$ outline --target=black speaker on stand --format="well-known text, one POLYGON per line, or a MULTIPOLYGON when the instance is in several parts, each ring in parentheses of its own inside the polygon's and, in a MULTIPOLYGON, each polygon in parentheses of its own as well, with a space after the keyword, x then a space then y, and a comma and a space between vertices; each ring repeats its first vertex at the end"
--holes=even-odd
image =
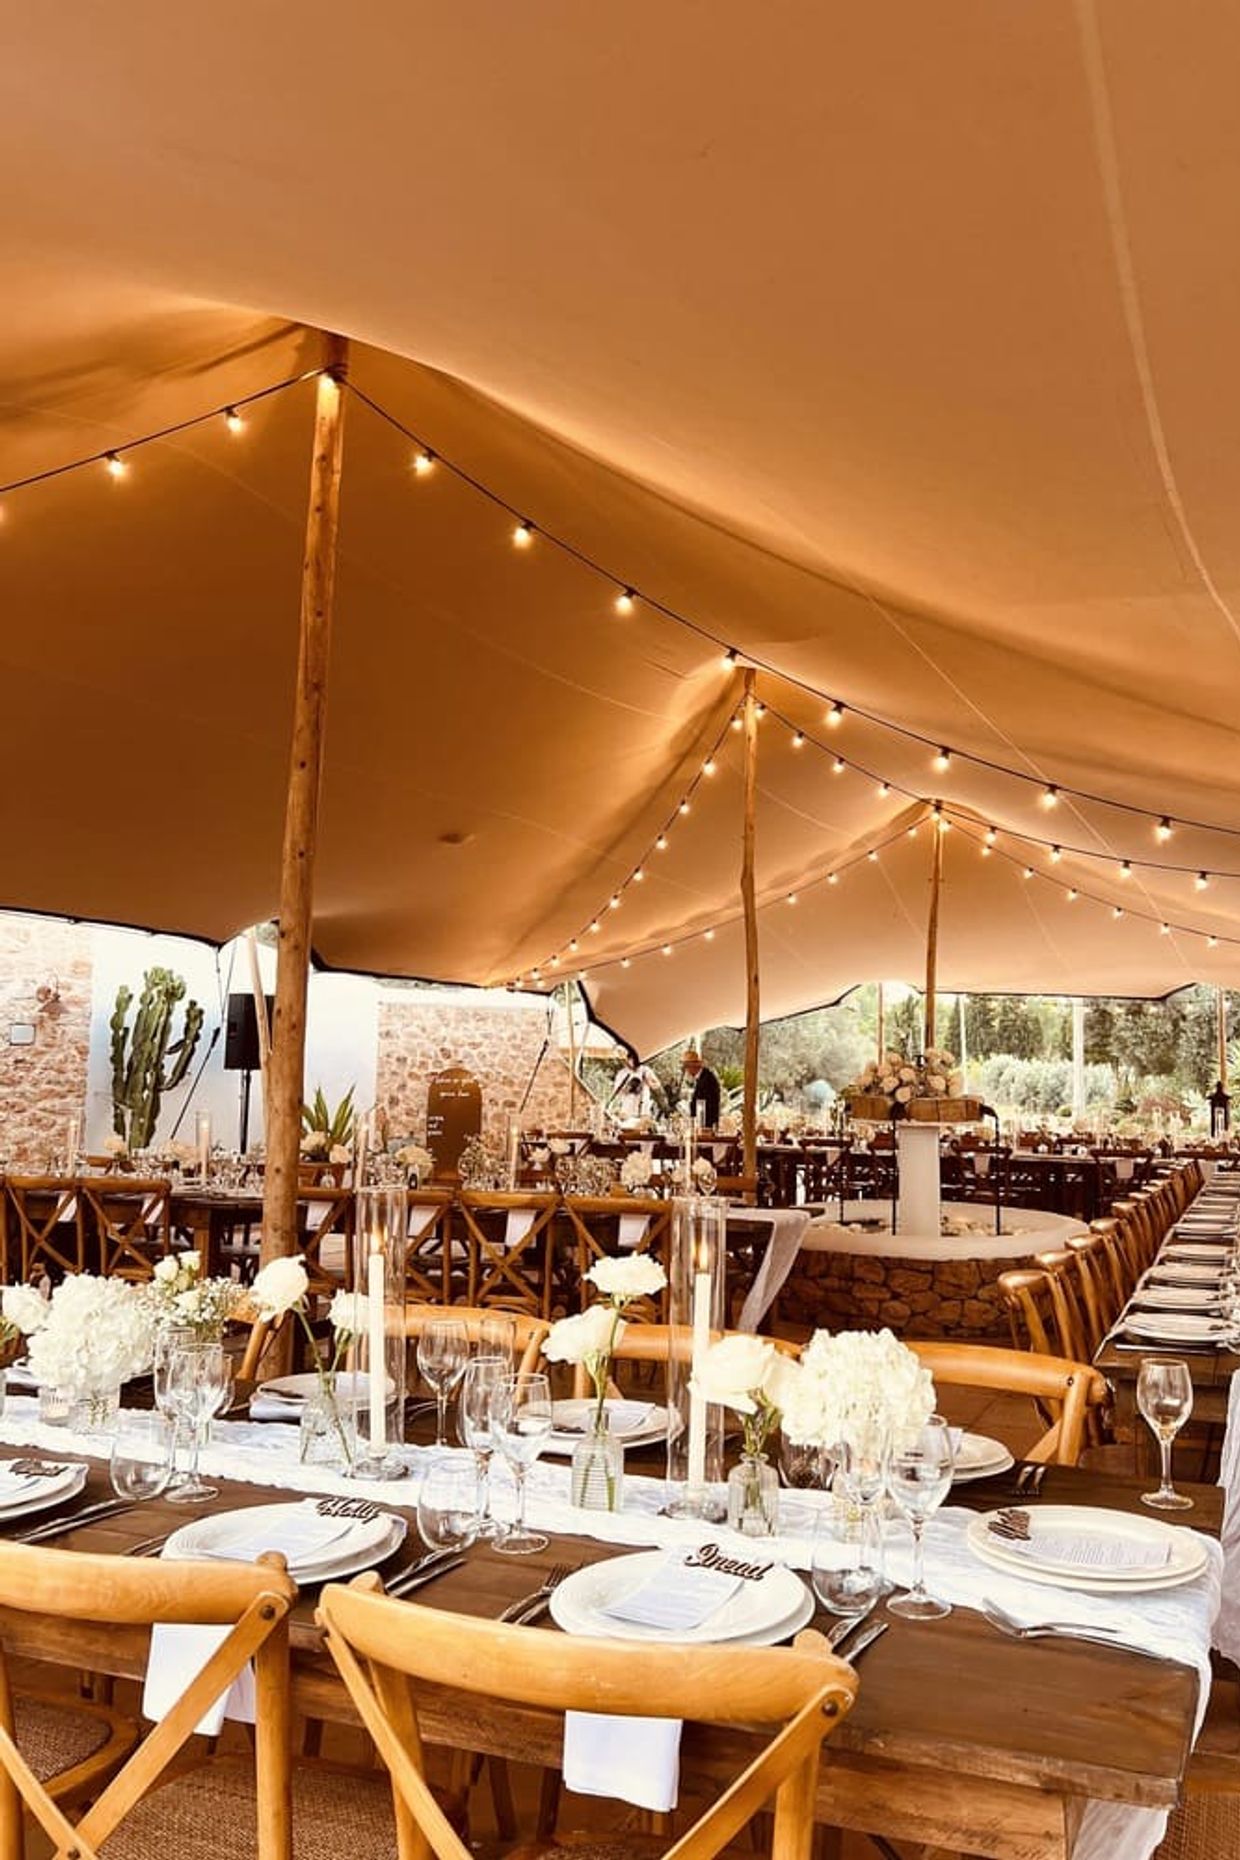
MULTIPOLYGON (((252 993, 231 993, 229 997, 225 1035, 224 1069, 241 1072, 239 1148, 242 1155, 247 1151, 252 1075, 261 1063, 256 1003, 252 993)), ((274 1008, 274 997, 266 996, 267 1022, 270 1027, 274 1008)))

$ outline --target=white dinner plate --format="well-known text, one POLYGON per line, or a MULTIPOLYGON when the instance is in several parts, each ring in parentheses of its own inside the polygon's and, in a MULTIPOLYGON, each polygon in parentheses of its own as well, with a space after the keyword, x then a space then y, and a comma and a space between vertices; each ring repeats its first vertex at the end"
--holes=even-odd
MULTIPOLYGON (((65 1472, 49 1478, 33 1479, 23 1485, 7 1480, 0 1484, 0 1519, 13 1519, 51 1508, 80 1493, 86 1482, 88 1467, 82 1463, 68 1465, 65 1472)), ((53 1464, 62 1464, 55 1455, 33 1454, 53 1464)))
MULTIPOLYGON (((668 1410, 660 1404, 610 1400, 606 1404, 617 1439, 626 1447, 652 1443, 666 1438, 668 1423, 668 1410), (623 1421, 625 1408, 634 1409, 640 1406, 647 1411, 644 1417, 634 1425, 617 1428, 614 1416, 618 1413, 623 1421)), ((545 1451, 561 1455, 570 1454, 584 1436, 584 1428, 573 1423, 587 1423, 595 1404, 590 1398, 554 1401, 553 1406, 553 1430, 546 1442, 545 1451)))
MULTIPOLYGON (((406 1533, 405 1519, 382 1510, 373 1520, 353 1520, 349 1533, 319 1551, 288 1559, 289 1573, 299 1583, 319 1582, 361 1572, 381 1562, 398 1548, 406 1533)), ((286 1502, 218 1513, 196 1519, 172 1533, 163 1547, 162 1555, 172 1560, 186 1560, 198 1557, 226 1558, 232 1541, 251 1540, 262 1519, 271 1521, 273 1535, 307 1512, 306 1502, 286 1502)), ((257 1550, 246 1560, 257 1560, 257 1550)))
POLYGON ((1194 1260, 1204 1263, 1222 1264, 1231 1253, 1230 1245, 1219 1245, 1200 1242, 1179 1241, 1165 1246, 1159 1257, 1165 1260, 1194 1260))
POLYGON ((1124 1318, 1124 1328, 1127 1333, 1141 1339, 1155 1342, 1224 1343, 1231 1333, 1229 1324, 1221 1318, 1202 1313, 1164 1311, 1150 1314, 1133 1314, 1124 1318))
MULTIPOLYGON (((603 1608, 641 1586, 666 1560, 665 1550, 650 1550, 585 1566, 567 1578, 552 1593, 549 1606, 553 1619, 566 1632, 597 1638, 688 1643, 713 1643, 745 1639, 751 1644, 769 1644, 768 1636, 778 1639, 795 1630, 788 1625, 809 1596, 806 1585, 798 1574, 779 1563, 770 1564, 760 1581, 748 1580, 698 1627, 671 1632, 604 1614, 603 1608)), ((767 1562, 759 1552, 740 1550, 737 1558, 759 1564, 767 1562)))
POLYGON ((1093 1593, 1119 1595, 1178 1586, 1196 1579, 1208 1565, 1208 1550, 1191 1531, 1155 1520, 1096 1507, 1040 1505, 1029 1513, 1032 1551, 1015 1549, 987 1528, 997 1513, 981 1514, 971 1519, 967 1532, 968 1547, 983 1561, 1005 1573, 1042 1584, 1093 1593), (1164 1567, 1145 1571, 1106 1571, 1042 1565, 1035 1554, 1038 1536, 1086 1529, 1093 1535, 1134 1537, 1165 1546, 1169 1557, 1164 1567))
POLYGON ((1220 1301, 1218 1292, 1208 1287, 1143 1285, 1133 1296, 1133 1305, 1185 1311, 1217 1309, 1220 1301))
MULTIPOLYGON (((317 1394, 320 1386, 320 1378, 316 1372, 312 1371, 275 1378, 262 1384, 255 1390, 256 1394, 289 1402, 290 1407, 303 1405, 307 1398, 317 1394)), ((364 1407, 369 1399, 369 1376, 366 1372, 356 1373, 342 1371, 337 1374, 337 1394, 339 1400, 364 1407)), ((389 1395, 394 1391, 389 1377, 389 1395)))
POLYGON ((961 1484, 998 1475, 1011 1469, 1015 1463, 1014 1457, 1001 1441, 966 1432, 960 1440, 955 1457, 953 1484, 961 1484))
POLYGON ((1151 1268, 1148 1276, 1153 1280, 1161 1282, 1175 1282, 1217 1285, 1220 1276, 1217 1266, 1171 1261, 1163 1264, 1157 1264, 1151 1268))

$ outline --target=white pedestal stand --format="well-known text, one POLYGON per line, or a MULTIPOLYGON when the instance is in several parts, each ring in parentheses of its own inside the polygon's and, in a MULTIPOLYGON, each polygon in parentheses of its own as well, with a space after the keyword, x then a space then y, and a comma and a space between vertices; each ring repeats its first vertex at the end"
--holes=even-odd
POLYGON ((897 1143, 899 1188, 895 1228, 897 1233, 937 1236, 941 1228, 940 1147, 940 1128, 939 1124, 905 1121, 897 1125, 897 1143))

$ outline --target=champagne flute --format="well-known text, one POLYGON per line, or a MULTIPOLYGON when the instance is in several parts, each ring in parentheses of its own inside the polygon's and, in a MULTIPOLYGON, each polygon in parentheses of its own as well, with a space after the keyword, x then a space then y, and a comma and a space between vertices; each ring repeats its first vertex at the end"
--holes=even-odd
POLYGON ((530 1530, 525 1525, 526 1481, 528 1470, 540 1454, 552 1428, 552 1405, 549 1378, 541 1372, 506 1377, 495 1388, 491 1407, 493 1435, 500 1452, 512 1470, 516 1486, 516 1513, 514 1522, 495 1545, 497 1551, 509 1554, 527 1554, 547 1548, 547 1536, 530 1530))
POLYGON ((954 1452, 951 1430, 944 1417, 936 1414, 919 1426, 896 1430, 887 1461, 887 1489, 892 1499, 909 1522, 913 1533, 913 1582, 910 1590, 887 1603, 890 1612, 908 1619, 923 1620, 946 1616, 951 1606, 929 1595, 925 1587, 923 1534, 926 1521, 939 1508, 950 1489, 954 1467, 954 1452))
POLYGON ((446 1451, 432 1459, 422 1480, 417 1499, 417 1522, 420 1535, 429 1550, 466 1548, 476 1540, 479 1520, 476 1509, 478 1484, 475 1468, 446 1451))
POLYGON ((492 1402, 496 1389, 511 1373, 509 1359, 497 1356, 476 1356, 469 1362, 463 1377, 457 1410, 457 1425, 462 1443, 473 1452, 476 1464, 478 1537, 495 1538, 503 1534, 504 1527, 492 1517, 490 1506, 490 1464, 495 1445, 492 1423, 492 1402))
POLYGON ((216 1496, 218 1489, 198 1478, 198 1464, 202 1432, 206 1423, 225 1403, 232 1381, 229 1361, 221 1343, 200 1342, 178 1344, 169 1354, 165 1371, 167 1397, 177 1418, 185 1423, 190 1432, 191 1449, 190 1462, 186 1479, 167 1494, 169 1502, 187 1504, 203 1503, 216 1496))
POLYGON ((1172 1447, 1175 1436, 1191 1415, 1193 1403, 1193 1387, 1188 1363, 1182 1359, 1144 1358, 1140 1367, 1137 1386, 1137 1406, 1159 1442, 1161 1468, 1160 1485, 1156 1492, 1142 1495, 1142 1502, 1152 1508, 1163 1510, 1184 1510, 1193 1507, 1193 1499, 1174 1490, 1171 1474, 1172 1447))
POLYGON ((469 1360, 468 1338, 464 1324, 458 1319, 437 1319, 429 1322, 418 1337, 416 1353, 418 1369, 424 1380, 434 1393, 437 1407, 437 1428, 435 1446, 441 1450, 447 1446, 446 1427, 449 1396, 463 1375, 469 1360))

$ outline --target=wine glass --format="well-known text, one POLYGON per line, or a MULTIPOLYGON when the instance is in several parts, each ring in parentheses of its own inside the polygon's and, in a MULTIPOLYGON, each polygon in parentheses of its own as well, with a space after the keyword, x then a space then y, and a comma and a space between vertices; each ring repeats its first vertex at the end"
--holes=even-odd
POLYGON ((515 1354, 516 1325, 512 1317, 501 1313, 484 1316, 475 1322, 475 1339, 478 1357, 502 1357, 507 1363, 510 1371, 513 1367, 515 1354))
POLYGON ((1171 1460, 1174 1437, 1192 1414, 1193 1389, 1188 1362, 1181 1359, 1144 1358, 1140 1367, 1137 1386, 1137 1406, 1159 1442, 1161 1468, 1160 1485, 1156 1492, 1142 1495, 1142 1502, 1150 1507, 1163 1510, 1182 1510, 1192 1508, 1194 1500, 1175 1491, 1171 1476, 1171 1460))
POLYGON ((925 1620, 948 1615, 951 1606, 929 1595, 925 1588, 923 1531, 926 1521, 940 1507, 950 1488, 954 1466, 954 1451, 951 1430, 945 1418, 936 1414, 919 1426, 900 1429, 894 1434, 887 1462, 887 1489, 892 1499, 909 1522, 913 1533, 913 1582, 910 1590, 888 1602, 888 1611, 908 1619, 925 1620))
POLYGON ((514 1522, 495 1544, 495 1550, 509 1554, 527 1554, 547 1548, 547 1536, 530 1530, 525 1525, 526 1480, 529 1467, 537 1460, 551 1431, 553 1418, 550 1385, 547 1375, 535 1372, 507 1377, 495 1387, 491 1407, 492 1428, 495 1444, 513 1472, 516 1488, 516 1513, 514 1522))
POLYGON ((509 1359, 498 1356, 475 1356, 468 1365, 463 1376, 457 1409, 457 1425, 462 1443, 473 1452, 476 1464, 478 1537, 495 1538, 503 1534, 504 1527, 492 1517, 490 1506, 490 1463, 495 1444, 492 1425, 492 1402, 495 1391, 511 1372, 509 1359))
POLYGON ((164 1493, 172 1476, 173 1429, 164 1414, 123 1414, 113 1436, 110 1455, 109 1474, 113 1488, 119 1498, 136 1501, 152 1499, 164 1493))
POLYGON ((163 1370, 165 1397, 175 1417, 189 1429, 191 1445, 190 1463, 186 1478, 167 1492, 170 1503, 194 1504, 205 1502, 217 1495, 218 1489, 198 1479, 198 1463, 202 1431, 207 1421, 226 1403, 232 1380, 231 1370, 226 1352, 220 1343, 197 1341, 190 1343, 178 1343, 168 1352, 163 1370))
POLYGON ((437 1408, 437 1428, 435 1446, 442 1449, 447 1446, 446 1427, 449 1396, 463 1375, 469 1359, 468 1339, 464 1324, 458 1319, 434 1319, 429 1322, 418 1337, 416 1351, 417 1365, 424 1380, 434 1392, 437 1408))
POLYGON ((419 1489, 417 1504, 418 1531, 430 1550, 466 1548, 477 1536, 479 1520, 477 1512, 478 1478, 473 1466, 446 1452, 434 1457, 430 1462, 419 1489))

